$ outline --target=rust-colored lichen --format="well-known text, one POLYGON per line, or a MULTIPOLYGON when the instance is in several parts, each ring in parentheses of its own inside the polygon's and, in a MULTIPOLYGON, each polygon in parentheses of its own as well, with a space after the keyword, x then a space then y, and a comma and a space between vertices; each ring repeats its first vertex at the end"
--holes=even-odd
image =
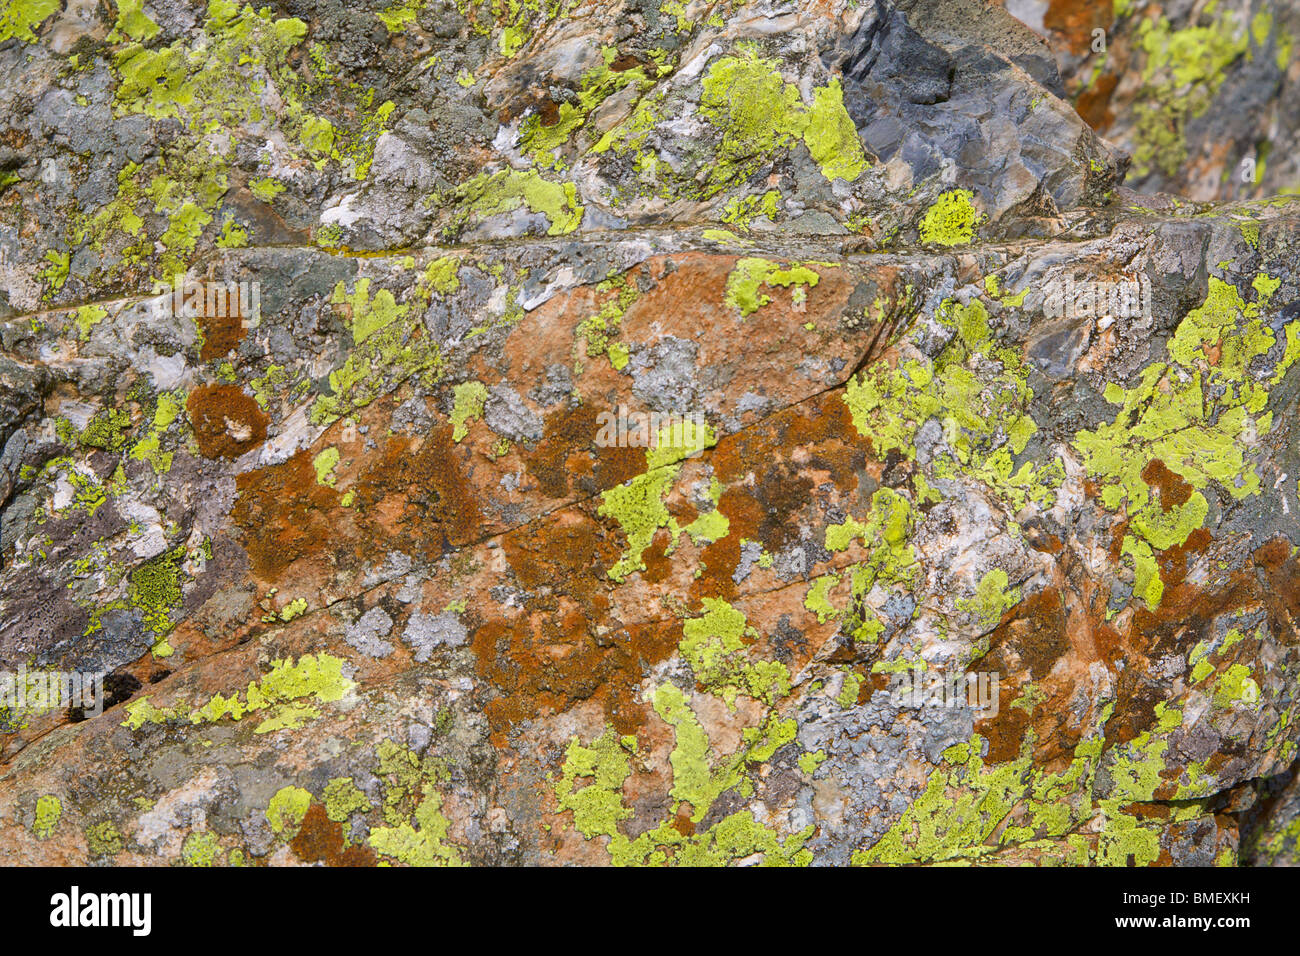
POLYGON ((235 458, 265 442, 269 420, 256 401, 235 385, 211 385, 197 388, 189 395, 187 406, 200 452, 206 459, 235 458))

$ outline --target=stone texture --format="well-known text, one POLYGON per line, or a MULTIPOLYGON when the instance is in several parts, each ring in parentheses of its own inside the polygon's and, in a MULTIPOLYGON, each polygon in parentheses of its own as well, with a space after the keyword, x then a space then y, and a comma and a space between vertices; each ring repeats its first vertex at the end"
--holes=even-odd
MULTIPOLYGON (((1296 862, 1297 477, 1300 210, 1273 162, 1259 190, 1196 192, 1222 151, 1123 186, 1143 94, 1115 92, 1112 147, 1075 112, 1085 65, 1065 41, 1079 30, 1020 4, 928 2, 540 5, 283 3, 263 11, 215 2, 11 4, 1 21, 0 253, 0 661, 8 671, 107 672, 103 715, 68 707, 0 709, 0 858, 9 863, 222 864, 1279 864, 1296 862), (894 692, 909 675, 997 674, 997 698, 918 706, 894 692), (223 295, 187 312, 184 279, 223 295), (627 438, 656 414, 655 447, 627 438), (1219 206, 1151 194, 1172 187, 1219 206)), ((1290 11, 1280 11, 1248 48, 1276 65, 1290 11)), ((1247 107, 1216 98, 1185 126, 1193 144, 1201 121, 1247 107)), ((1289 89, 1276 69, 1265 102, 1286 117, 1289 89)), ((1114 24, 1157 15, 1135 2, 1114 24)))

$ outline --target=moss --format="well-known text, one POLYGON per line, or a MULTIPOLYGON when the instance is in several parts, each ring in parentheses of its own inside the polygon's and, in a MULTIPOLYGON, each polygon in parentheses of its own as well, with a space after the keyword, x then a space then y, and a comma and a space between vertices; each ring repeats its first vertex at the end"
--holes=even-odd
POLYGON ((453 441, 459 443, 468 435, 468 427, 471 420, 481 419, 488 393, 485 385, 477 380, 455 385, 454 390, 454 404, 450 419, 453 426, 453 441))
POLYGON ((32 833, 39 839, 43 840, 48 838, 60 821, 62 814, 62 807, 61 802, 55 795, 43 795, 36 801, 34 820, 32 826, 32 833))
POLYGON ((973 206, 973 192, 962 189, 954 189, 941 194, 924 215, 918 227, 920 242, 949 246, 969 243, 973 240, 976 227, 982 219, 973 206))

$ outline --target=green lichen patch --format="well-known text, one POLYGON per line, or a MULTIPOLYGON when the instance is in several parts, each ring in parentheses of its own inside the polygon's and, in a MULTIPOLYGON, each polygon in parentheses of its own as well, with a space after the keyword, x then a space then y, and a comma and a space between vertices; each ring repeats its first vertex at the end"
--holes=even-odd
MULTIPOLYGON (((988 767, 981 756, 984 742, 979 735, 944 752, 944 763, 930 775, 925 789, 890 830, 872 846, 854 853, 854 864, 952 863, 993 858, 1005 848, 1031 844, 1061 863, 1111 865, 1150 865, 1159 855, 1159 831, 1124 811, 1133 803, 1152 800, 1162 785, 1168 735, 1147 733, 1107 749, 1101 731, 1112 711, 1107 707, 1095 731, 1075 747, 1073 760, 1062 771, 1050 772, 1034 766, 1031 731, 1017 760, 988 767), (1084 824, 1100 820, 1099 834, 1094 844, 1080 836, 1084 824), (1103 790, 1098 771, 1104 768, 1106 783, 1103 790)), ((1191 807, 1191 816, 1205 810, 1191 807)))
MULTIPOLYGON (((1196 23, 1176 30, 1164 16, 1144 18, 1137 28, 1137 45, 1145 56, 1141 91, 1134 96, 1135 144, 1132 177, 1138 180, 1157 170, 1167 176, 1175 175, 1187 157, 1185 134, 1187 122, 1204 114, 1216 96, 1230 65, 1244 55, 1253 56, 1250 30, 1229 10, 1216 11, 1206 23, 1196 23)), ((1257 22, 1265 38, 1269 31, 1265 21, 1257 22)))
POLYGON ((161 635, 170 631, 175 625, 170 613, 180 605, 182 598, 179 563, 184 557, 183 547, 166 552, 131 572, 129 595, 131 606, 139 610, 143 616, 145 625, 156 634, 161 635))
POLYGON ((1114 421, 1076 434, 1073 443, 1082 455, 1087 472, 1100 482, 1102 503, 1111 510, 1125 509, 1131 520, 1122 547, 1135 569, 1134 593, 1154 609, 1164 593, 1154 553, 1181 544, 1203 523, 1209 509, 1203 491, 1213 483, 1237 501, 1260 493, 1260 476, 1248 459, 1255 437, 1270 433, 1273 413, 1266 410, 1271 390, 1300 357, 1300 322, 1285 327, 1285 346, 1275 351, 1279 338, 1261 315, 1260 302, 1246 302, 1234 286, 1212 276, 1206 301, 1186 315, 1167 344, 1168 360, 1144 368, 1133 388, 1109 385, 1104 397, 1119 408, 1114 421), (1148 470, 1155 463, 1176 475, 1192 489, 1183 502, 1166 501, 1152 494, 1148 470), (1261 376, 1249 371, 1261 360, 1278 352, 1270 374, 1261 376))
POLYGON ((754 45, 741 44, 735 56, 723 57, 712 63, 702 82, 700 116, 719 130, 722 139, 706 197, 750 176, 763 162, 769 162, 779 150, 786 150, 802 140, 827 179, 855 180, 870 166, 856 130, 844 107, 842 90, 838 78, 815 90, 812 107, 804 105, 797 87, 784 81, 775 61, 762 59, 754 45))
POLYGON ((316 704, 331 703, 341 700, 355 687, 355 683, 343 675, 344 660, 322 653, 318 655, 305 655, 296 661, 274 660, 270 671, 259 681, 250 682, 245 692, 226 696, 219 694, 200 707, 191 710, 187 707, 157 708, 146 695, 126 707, 127 718, 122 725, 136 731, 146 724, 170 722, 187 722, 195 725, 228 719, 238 721, 251 714, 258 714, 263 718, 253 732, 261 734, 283 729, 295 729, 307 720, 321 716, 316 704))
POLYGON ((124 839, 112 820, 104 820, 87 827, 85 834, 88 852, 94 857, 111 857, 121 853, 124 848, 124 839))
POLYGON ((312 798, 310 792, 298 787, 290 785, 282 788, 275 793, 268 804, 265 815, 272 832, 282 839, 289 840, 296 835, 311 803, 312 798))
POLYGON ((1031 501, 1049 505, 1065 475, 1059 460, 1043 465, 1025 460, 1018 469, 1014 463, 1038 428, 1028 410, 1034 394, 1028 383, 1028 369, 1018 351, 998 345, 991 332, 988 312, 978 299, 966 306, 948 300, 939 308, 938 320, 956 333, 937 358, 905 358, 895 367, 879 361, 848 382, 844 397, 858 432, 869 439, 881 459, 893 449, 914 458, 916 433, 931 418, 942 426, 944 440, 928 467, 933 478, 969 477, 988 485, 1017 510, 1031 501))
POLYGON ((718 438, 710 426, 689 421, 675 423, 658 436, 654 447, 647 449, 647 472, 602 493, 598 514, 616 520, 628 539, 628 551, 607 572, 610 578, 621 583, 628 574, 645 569, 644 554, 659 528, 669 528, 670 549, 681 531, 687 530, 699 537, 725 533, 721 515, 703 525, 679 526, 666 507, 665 501, 681 470, 681 461, 715 445, 718 438))
POLYGON ((40 797, 36 802, 34 819, 32 825, 32 833, 39 839, 43 840, 48 838, 53 832, 62 817, 62 803, 56 796, 47 794, 40 797))
POLYGON ((779 661, 752 661, 744 652, 746 646, 757 638, 757 631, 747 626, 745 615, 722 599, 703 598, 703 615, 685 621, 679 651, 691 668, 698 683, 733 706, 737 695, 743 693, 770 705, 790 692, 791 679, 788 667, 779 661))
POLYGON ((578 200, 576 183, 570 182, 556 182, 545 179, 533 169, 524 172, 508 169, 492 174, 483 173, 458 188, 456 198, 460 211, 454 221, 454 227, 460 227, 472 219, 480 219, 511 212, 522 207, 546 217, 549 224, 547 235, 557 236, 573 232, 581 224, 584 208, 578 200))
POLYGON ((0 43, 15 37, 27 44, 35 43, 37 39, 35 32, 49 17, 58 12, 61 6, 60 0, 11 0, 0 14, 0 43))
POLYGON ((982 628, 987 630, 997 625, 1005 611, 1019 602, 1021 598, 1020 588, 1008 588, 1008 575, 1004 569, 994 568, 984 574, 977 586, 974 596, 969 599, 960 599, 957 603, 958 608, 971 614, 976 618, 982 628))
POLYGON ((726 304, 740 310, 742 316, 749 316, 771 301, 771 297, 759 291, 763 286, 789 288, 794 286, 796 301, 806 296, 808 289, 816 286, 820 280, 819 274, 803 265, 794 264, 787 268, 763 258, 749 257, 738 260, 727 280, 724 296, 726 304))
POLYGON ((486 385, 478 381, 471 381, 456 385, 453 390, 454 402, 450 420, 453 426, 453 441, 458 443, 468 436, 470 421, 481 419, 488 394, 486 385))
POLYGON ((973 192, 962 189, 954 189, 941 194, 923 216, 918 227, 920 242, 948 246, 970 243, 982 218, 973 205, 973 192))
POLYGON ((406 747, 385 739, 377 750, 380 759, 377 773, 385 782, 383 811, 386 825, 371 829, 367 842, 378 854, 409 866, 464 866, 459 847, 448 842, 450 822, 442 812, 442 797, 436 787, 445 777, 446 769, 432 753, 422 758, 406 747))

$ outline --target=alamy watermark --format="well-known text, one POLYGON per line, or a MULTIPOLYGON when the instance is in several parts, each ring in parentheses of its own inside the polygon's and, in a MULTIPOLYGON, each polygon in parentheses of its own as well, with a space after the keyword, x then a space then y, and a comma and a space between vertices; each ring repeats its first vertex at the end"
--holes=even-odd
POLYGON ((958 672, 946 674, 916 668, 893 674, 890 684, 891 702, 898 707, 922 708, 927 707, 969 707, 982 719, 994 717, 999 713, 999 672, 958 672))
POLYGON ((616 411, 605 411, 597 414, 597 423, 600 427, 595 442, 598 447, 624 447, 679 450, 685 454, 681 457, 698 457, 709 442, 709 428, 703 415, 699 413, 682 414, 654 412, 629 412, 628 406, 620 404, 616 411))
POLYGON ((168 316, 182 318, 238 318, 245 329, 256 328, 260 320, 260 283, 255 280, 232 280, 192 279, 177 273, 172 280, 170 294, 160 296, 154 300, 155 310, 168 316))
POLYGON ((79 708, 87 718, 102 715, 104 704, 104 674, 100 672, 68 672, 40 670, 28 670, 24 664, 15 672, 0 672, 0 711, 6 712, 9 718, 25 714, 40 715, 54 709, 79 708))
POLYGON ((1073 276, 1048 281, 1044 286, 1045 300, 1043 306, 1044 314, 1051 318, 1100 318, 1109 316, 1115 319, 1128 318, 1152 318, 1150 281, 1142 274, 1136 278, 1104 281, 1076 281, 1073 276))

